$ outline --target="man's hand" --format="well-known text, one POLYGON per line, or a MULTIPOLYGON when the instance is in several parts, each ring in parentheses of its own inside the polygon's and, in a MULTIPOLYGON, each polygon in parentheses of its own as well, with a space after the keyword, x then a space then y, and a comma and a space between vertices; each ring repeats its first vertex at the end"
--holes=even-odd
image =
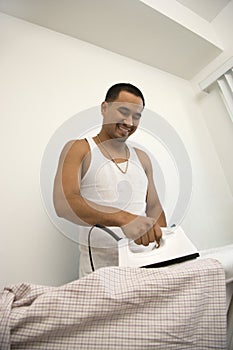
POLYGON ((162 236, 162 232, 160 226, 159 226, 154 218, 141 216, 137 216, 136 218, 129 223, 121 227, 123 231, 127 238, 134 240, 136 244, 141 244, 145 246, 149 245, 149 243, 157 241, 158 246, 160 245, 160 241, 162 236))

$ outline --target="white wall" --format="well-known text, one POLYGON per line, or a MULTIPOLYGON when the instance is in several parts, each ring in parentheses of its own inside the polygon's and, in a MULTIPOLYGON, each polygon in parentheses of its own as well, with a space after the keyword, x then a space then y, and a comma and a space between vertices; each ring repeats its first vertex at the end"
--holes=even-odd
POLYGON ((199 83, 206 79, 209 75, 213 73, 227 61, 233 57, 233 42, 232 38, 233 28, 233 1, 230 1, 228 4, 211 23, 212 26, 216 33, 221 39, 224 50, 221 54, 201 71, 192 79, 191 83, 195 91, 196 99, 202 113, 203 119, 207 127, 217 154, 232 196, 233 198, 233 167, 232 160, 233 138, 233 126, 232 122, 221 97, 221 93, 216 83, 212 85, 209 93, 201 92, 200 90, 199 83))
POLYGON ((228 185, 200 109, 195 99, 195 94, 189 82, 142 64, 80 41, 5 15, 0 14, 0 41, 1 53, 0 58, 1 134, 0 138, 2 154, 1 181, 0 259, 1 273, 1 286, 22 281, 40 284, 58 285, 77 278, 77 245, 58 232, 47 216, 41 200, 39 179, 41 160, 48 141, 58 127, 69 118, 78 112, 99 104, 103 99, 107 88, 115 82, 128 81, 138 86, 144 92, 148 108, 163 116, 176 130, 185 144, 192 163, 194 178, 194 188, 192 202, 187 216, 182 225, 199 249, 232 243, 233 207, 228 185))

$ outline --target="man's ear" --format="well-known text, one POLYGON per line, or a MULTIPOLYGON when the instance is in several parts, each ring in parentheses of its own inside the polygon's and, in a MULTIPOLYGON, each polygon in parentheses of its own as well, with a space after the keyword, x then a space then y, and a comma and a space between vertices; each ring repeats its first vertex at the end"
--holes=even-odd
POLYGON ((107 107, 107 103, 105 100, 103 103, 102 101, 101 108, 101 112, 103 116, 106 112, 107 107))

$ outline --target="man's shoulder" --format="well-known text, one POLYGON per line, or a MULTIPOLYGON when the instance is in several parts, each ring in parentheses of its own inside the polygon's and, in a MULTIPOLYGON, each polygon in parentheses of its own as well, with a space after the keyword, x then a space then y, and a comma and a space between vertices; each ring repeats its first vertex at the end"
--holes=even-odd
POLYGON ((78 139, 70 140, 65 144, 64 149, 67 148, 65 149, 78 148, 85 149, 89 149, 89 145, 86 139, 84 138, 82 139, 78 139))
POLYGON ((64 157, 71 156, 83 155, 83 156, 88 153, 90 149, 87 141, 84 137, 84 139, 80 139, 70 140, 66 143, 62 151, 62 156, 64 157))
POLYGON ((145 157, 148 158, 148 156, 144 150, 140 148, 136 147, 133 147, 134 150, 139 158, 142 157, 143 160, 145 157))

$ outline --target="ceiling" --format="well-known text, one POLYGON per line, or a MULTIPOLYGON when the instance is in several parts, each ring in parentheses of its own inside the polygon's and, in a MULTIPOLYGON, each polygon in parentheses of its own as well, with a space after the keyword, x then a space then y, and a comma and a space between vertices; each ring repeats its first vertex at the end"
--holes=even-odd
MULTIPOLYGON (((222 52, 221 48, 217 45, 158 11, 139 0, 13 0, 0 0, 0 11, 41 26, 79 39, 119 54, 165 71, 185 79, 190 79, 222 52)), ((230 1, 227 0, 179 0, 179 2, 209 21, 230 1), (213 8, 211 14, 209 8, 213 8)))
POLYGON ((230 1, 231 0, 176 0, 180 3, 191 10, 204 19, 210 22, 218 15, 221 11, 230 1))

